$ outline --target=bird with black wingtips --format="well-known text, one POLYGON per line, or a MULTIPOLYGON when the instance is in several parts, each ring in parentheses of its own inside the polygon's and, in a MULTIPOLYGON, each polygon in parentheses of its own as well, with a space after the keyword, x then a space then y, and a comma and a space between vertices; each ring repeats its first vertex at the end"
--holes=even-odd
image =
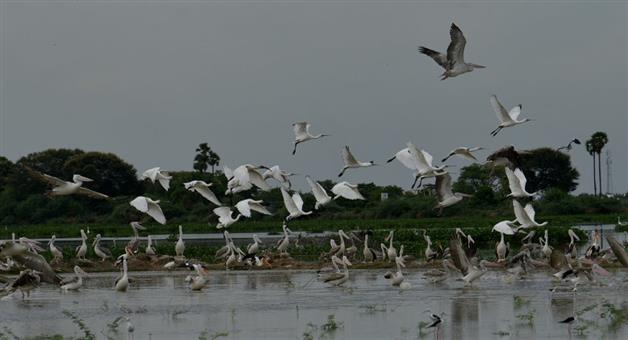
POLYGON ((581 143, 579 139, 577 138, 573 138, 568 144, 557 148, 556 150, 558 151, 565 150, 570 151, 573 147, 574 143, 576 145, 581 145, 581 143))

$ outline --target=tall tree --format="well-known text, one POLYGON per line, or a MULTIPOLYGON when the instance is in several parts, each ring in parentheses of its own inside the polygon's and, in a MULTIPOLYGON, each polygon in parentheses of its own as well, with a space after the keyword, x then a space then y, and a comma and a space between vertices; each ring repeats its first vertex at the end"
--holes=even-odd
POLYGON ((136 169, 114 154, 110 153, 94 152, 88 152, 74 156, 64 164, 64 172, 68 178, 75 174, 81 174, 95 181, 88 184, 90 188, 113 197, 116 196, 127 196, 140 194, 142 191, 142 185, 137 179, 136 169))
POLYGON ((593 162, 593 177, 594 191, 594 195, 597 195, 597 185, 596 166, 595 153, 592 139, 590 139, 586 141, 585 146, 588 153, 592 156, 593 162))
POLYGON ((564 153, 555 150, 551 148, 537 148, 521 154, 522 164, 522 169, 527 179, 527 190, 531 192, 538 191, 543 191, 552 188, 556 188, 565 192, 569 192, 575 190, 577 186, 577 181, 579 174, 576 169, 572 167, 570 156, 564 153))
POLYGON ((210 154, 211 150, 207 143, 201 143, 196 149, 196 155, 194 161, 193 168, 197 171, 202 173, 206 172, 210 158, 210 154))
POLYGON ((215 173, 215 167, 219 165, 220 163, 220 156, 212 150, 210 148, 209 155, 209 159, 207 163, 211 166, 212 170, 212 175, 216 174, 215 173))
POLYGON ((598 179, 599 195, 602 195, 602 182, 601 159, 601 154, 605 146, 608 142, 608 137, 606 133, 598 131, 594 133, 591 137, 594 152, 597 153, 598 167, 598 179))

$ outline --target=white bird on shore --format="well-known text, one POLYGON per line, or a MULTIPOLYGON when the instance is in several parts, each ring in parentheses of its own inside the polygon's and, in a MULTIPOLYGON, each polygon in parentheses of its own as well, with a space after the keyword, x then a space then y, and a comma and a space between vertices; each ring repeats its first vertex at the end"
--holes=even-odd
POLYGON ((261 174, 264 179, 272 178, 281 184, 286 185, 289 190, 291 187, 290 177, 296 175, 296 174, 282 170, 278 165, 276 165, 269 168, 262 166, 260 167, 267 170, 261 174))
POLYGON ((142 172, 144 173, 140 176, 140 180, 149 179, 153 183, 158 181, 163 188, 167 191, 169 190, 170 180, 173 178, 166 171, 162 171, 159 167, 155 167, 142 172))
POLYGON ((151 217, 156 221, 162 225, 166 223, 166 219, 160 206, 159 207, 160 200, 153 200, 147 197, 143 196, 139 196, 130 202, 130 205, 137 209, 139 211, 145 213, 151 217))
POLYGON ((297 191, 291 197, 289 194, 282 186, 280 189, 281 191, 285 207, 289 214, 285 219, 286 222, 304 215, 308 215, 312 213, 312 211, 307 211, 307 212, 303 210, 303 201, 301 197, 297 191))
POLYGON ((316 210, 325 205, 331 202, 332 199, 327 193, 320 183, 313 181, 310 176, 306 176, 306 180, 311 188, 313 196, 316 200, 315 208, 316 210))
POLYGON ((552 251, 553 250, 551 246, 549 246, 548 235, 548 230, 546 229, 544 233, 544 239, 542 238, 539 239, 539 241, 543 240, 543 246, 541 250, 545 257, 549 259, 551 257, 552 251))
POLYGON ((455 155, 457 155, 461 157, 469 160, 473 162, 479 162, 479 161, 472 153, 476 151, 483 150, 483 148, 481 147, 458 147, 450 152, 446 157, 441 160, 442 164, 446 161, 451 157, 455 155))
POLYGON ((258 250, 259 252, 259 247, 262 242, 257 235, 258 234, 253 234, 253 236, 252 237, 254 242, 253 243, 248 245, 247 248, 247 255, 257 254, 258 250))
POLYGON ((388 261, 390 262, 394 260, 397 256, 397 251, 393 244, 394 234, 394 230, 390 230, 389 235, 383 240, 389 242, 389 246, 387 247, 386 248, 386 253, 388 257, 388 261))
POLYGON ((436 188, 437 200, 438 202, 434 209, 440 209, 439 214, 442 213, 443 208, 451 206, 461 201, 466 197, 471 197, 471 195, 463 193, 453 192, 452 187, 452 181, 451 177, 448 172, 444 174, 437 175, 435 184, 436 188))
POLYGON ((576 241, 580 241, 580 239, 575 233, 572 229, 568 229, 568 234, 570 238, 570 243, 568 244, 568 248, 566 253, 574 260, 577 256, 577 248, 575 243, 576 241))
POLYGON ((522 171, 518 167, 514 171, 508 167, 504 167, 507 176, 509 187, 511 193, 506 196, 518 198, 529 197, 536 195, 536 192, 531 193, 527 192, 525 188, 527 181, 522 171))
POLYGON ((207 183, 201 180, 195 180, 188 182, 184 183, 184 187, 189 191, 196 192, 198 193, 207 200, 214 204, 218 206, 222 206, 222 203, 218 199, 214 193, 208 188, 212 186, 212 183, 207 183))
POLYGON ((353 185, 345 181, 342 182, 338 183, 332 187, 332 193, 335 195, 334 200, 340 198, 340 197, 351 200, 366 200, 358 190, 358 185, 353 185))
POLYGON ((185 256, 184 255, 185 248, 185 244, 183 240, 183 230, 181 225, 179 225, 179 235, 178 240, 175 245, 175 250, 176 256, 181 257, 185 256))
POLYGON ((101 234, 97 234, 93 244, 94 253, 99 257, 101 258, 101 262, 104 262, 107 258, 111 258, 112 256, 110 250, 100 245, 101 238, 101 234))
POLYGON ((505 107, 501 104, 495 95, 491 95, 490 99, 490 103, 497 116, 499 123, 498 127, 491 132, 491 136, 496 136, 502 129, 507 127, 511 127, 528 122, 532 120, 531 118, 527 118, 519 120, 518 118, 521 112, 522 108, 521 104, 517 105, 508 112, 505 107))
POLYGON ((506 259, 509 253, 509 244, 506 243, 504 239, 504 233, 500 232, 500 240, 496 245, 496 254, 497 262, 504 262, 506 259))
POLYGON ((147 245, 145 249, 146 256, 147 255, 152 256, 156 255, 156 251, 152 244, 152 239, 150 235, 148 235, 147 238, 147 245))
POLYGON ((293 129, 295 137, 294 146, 292 153, 294 155, 299 144, 307 141, 312 140, 318 139, 330 135, 324 134, 312 135, 309 130, 310 128, 310 123, 306 122, 298 122, 293 124, 293 129))
POLYGON ((269 211, 268 211, 266 207, 262 205, 263 200, 244 199, 238 202, 235 206, 241 215, 250 219, 252 211, 255 211, 262 214, 269 215, 273 214, 269 211))
POLYGON ((63 261, 63 254, 61 250, 57 247, 54 244, 54 243, 56 239, 56 235, 53 235, 48 243, 50 252, 53 257, 53 258, 50 263, 55 262, 59 262, 63 261))
POLYGON ((513 206, 516 219, 520 226, 519 228, 524 228, 541 227, 547 225, 547 222, 539 223, 535 221, 535 212, 533 207, 531 203, 526 204, 525 209, 517 200, 513 200, 513 206))
POLYGON ((279 241, 277 245, 277 249, 280 253, 282 255, 288 255, 287 250, 290 244, 289 234, 293 233, 292 232, 287 226, 285 222, 282 226, 284 237, 279 241))
POLYGON ((347 169, 353 169, 363 167, 369 167, 377 165, 374 161, 364 162, 358 161, 351 152, 348 146, 345 146, 342 153, 344 165, 341 172, 339 173, 338 177, 341 177, 347 169))
POLYGON ((83 229, 80 230, 82 243, 76 249, 76 255, 77 259, 84 260, 87 253, 88 247, 86 242, 88 238, 83 229))
POLYGON ((72 291, 78 290, 82 287, 83 283, 83 275, 87 275, 87 273, 81 269, 77 264, 74 268, 75 277, 68 280, 65 280, 60 283, 61 285, 60 287, 63 292, 72 291))
POLYGON ((115 284, 115 290, 119 292, 126 292, 128 288, 129 283, 128 274, 127 259, 126 254, 122 254, 122 261, 123 269, 122 276, 117 278, 115 281, 114 286, 115 284))
POLYGON ((443 74, 441 74, 441 81, 450 77, 455 77, 462 74, 470 72, 477 68, 485 68, 485 66, 464 62, 464 51, 466 44, 466 40, 460 28, 454 23, 452 23, 450 29, 450 43, 445 54, 432 50, 423 46, 419 46, 419 52, 430 57, 445 70, 443 74))
POLYGON ((239 220, 243 215, 239 214, 233 219, 233 211, 228 207, 219 207, 214 209, 213 208, 213 213, 218 216, 218 223, 216 226, 217 229, 227 228, 239 220))
POLYGON ((62 196, 76 194, 83 195, 98 199, 109 199, 109 196, 83 187, 83 183, 87 182, 91 182, 94 180, 75 173, 72 178, 72 182, 65 181, 53 176, 37 172, 29 169, 29 173, 53 186, 52 191, 49 193, 54 196, 62 196))
POLYGON ((339 273, 332 273, 324 279, 324 282, 329 283, 336 286, 340 286, 348 280, 349 276, 348 266, 352 265, 351 263, 346 256, 343 256, 341 262, 343 266, 343 271, 339 273))

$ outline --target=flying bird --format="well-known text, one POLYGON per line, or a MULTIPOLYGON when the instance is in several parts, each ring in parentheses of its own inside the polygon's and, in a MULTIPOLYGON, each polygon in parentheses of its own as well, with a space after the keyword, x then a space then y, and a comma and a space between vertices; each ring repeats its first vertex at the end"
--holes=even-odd
POLYGON ((218 199, 214 193, 208 188, 212 186, 212 183, 207 183, 201 180, 194 180, 189 182, 184 183, 184 187, 189 191, 198 193, 207 200, 214 204, 218 206, 222 206, 222 203, 218 199))
POLYGON ((312 135, 309 130, 310 128, 310 123, 306 122, 298 122, 293 124, 293 129, 295 137, 294 146, 292 153, 293 155, 296 153, 297 147, 299 144, 307 141, 312 140, 318 139, 330 135, 324 134, 312 135))
POLYGON ((266 170, 262 175, 263 179, 273 178, 281 184, 286 185, 289 190, 291 187, 290 177, 296 175, 296 174, 289 172, 280 169, 278 165, 276 165, 269 168, 262 166, 259 167, 266 170))
POLYGON ((485 68, 485 66, 464 62, 464 51, 466 44, 466 40, 460 28, 454 23, 452 23, 450 29, 450 37, 451 41, 445 54, 432 50, 423 46, 419 46, 419 52, 430 57, 445 70, 443 74, 441 74, 441 80, 456 76, 473 71, 476 68, 485 68))
POLYGON ((109 196, 83 187, 83 182, 91 182, 94 180, 75 173, 72 178, 72 182, 62 180, 56 177, 38 172, 28 168, 26 168, 29 173, 35 177, 53 186, 50 195, 55 196, 62 196, 76 194, 98 199, 109 199, 109 196))
POLYGON ((281 191, 285 207, 289 214, 285 219, 286 222, 290 220, 304 215, 308 215, 312 213, 312 211, 305 212, 303 209, 303 201, 299 193, 294 193, 291 197, 289 194, 282 186, 280 189, 281 191))
POLYGON ((443 158, 441 162, 445 162, 446 161, 451 157, 455 155, 462 157, 474 162, 478 162, 478 160, 472 153, 476 151, 483 150, 483 148, 481 147, 458 147, 450 152, 445 158, 443 158))
POLYGON ((376 165, 374 161, 364 162, 358 161, 351 152, 348 146, 345 146, 342 153, 343 158, 344 166, 342 170, 337 177, 341 177, 347 169, 357 168, 364 167, 368 167, 376 165))
MULTIPOLYGON (((213 208, 213 213, 218 216, 218 223, 216 226, 217 229, 226 228, 238 221, 244 214, 239 214, 234 218, 232 217, 233 211, 228 207, 219 207, 214 209, 213 208)), ((245 204, 241 204, 243 211, 245 208, 245 204)), ((250 215, 250 210, 249 213, 250 215)))
POLYGON ((262 205, 263 200, 244 199, 238 202, 235 206, 241 215, 245 217, 251 217, 251 212, 254 211, 267 215, 273 215, 266 207, 262 205))
POLYGON ((489 155, 486 160, 496 166, 501 165, 506 166, 513 170, 522 166, 523 162, 521 155, 526 152, 519 152, 515 150, 513 145, 503 147, 489 155))
POLYGON ((342 197, 346 199, 353 200, 366 200, 358 190, 358 185, 353 185, 345 181, 335 184, 331 191, 335 194, 334 200, 342 197))
POLYGON ((324 188, 319 183, 312 180, 310 176, 306 176, 306 180, 311 188, 313 196, 316 200, 315 207, 316 210, 325 205, 331 202, 332 198, 328 195, 324 188))
POLYGON ((581 143, 579 139, 575 138, 571 140, 567 145, 563 146, 557 148, 557 151, 565 150, 569 151, 573 148, 573 144, 580 145, 581 143))
POLYGON ((511 193, 506 196, 509 197, 513 197, 517 198, 530 197, 535 196, 536 192, 531 193, 527 192, 525 188, 527 181, 522 171, 517 167, 513 172, 509 167, 505 167, 505 171, 508 179, 508 183, 511 193))
POLYGON ((509 111, 501 104, 495 95, 491 95, 490 99, 490 103, 497 116, 499 123, 498 127, 491 132, 491 136, 496 136, 503 128, 516 126, 533 120, 531 118, 519 119, 518 118, 521 113, 522 105, 520 104, 514 107, 509 111))
POLYGON ((418 148, 410 142, 407 142, 408 149, 412 156, 417 161, 418 171, 415 176, 415 180, 412 186, 414 188, 418 180, 418 187, 420 187, 423 179, 428 178, 447 173, 445 169, 448 165, 444 165, 439 167, 433 165, 433 156, 426 151, 418 148))
POLYGON ((496 231, 502 234, 510 235, 514 235, 516 226, 512 221, 505 220, 499 222, 493 226, 492 231, 496 231))
POLYGON ((160 206, 159 207, 160 200, 153 200, 147 197, 143 196, 139 196, 130 202, 130 205, 137 209, 139 211, 147 214, 160 224, 166 224, 166 219, 160 206))
POLYGON ((167 172, 161 170, 160 167, 155 167, 142 172, 144 173, 140 176, 140 180, 149 179, 153 183, 158 181, 163 188, 167 191, 169 190, 170 182, 172 178, 167 172))
POLYGON ((527 229, 525 228, 540 227, 547 225, 547 222, 539 223, 535 220, 535 211, 532 204, 528 203, 524 208, 517 200, 513 200, 513 207, 517 222, 520 224, 520 228, 527 229))
POLYGON ((470 197, 470 195, 463 193, 453 192, 452 187, 452 180, 450 174, 446 173, 445 174, 437 175, 436 178, 436 190, 437 198, 438 202, 435 208, 440 209, 439 214, 442 213, 443 208, 451 206, 461 201, 466 197, 470 197))
POLYGON ((235 192, 251 189, 253 185, 264 191, 270 191, 270 187, 258 170, 260 167, 249 164, 245 164, 235 168, 230 174, 225 170, 225 175, 231 175, 227 184, 228 189, 226 194, 237 193, 235 192))

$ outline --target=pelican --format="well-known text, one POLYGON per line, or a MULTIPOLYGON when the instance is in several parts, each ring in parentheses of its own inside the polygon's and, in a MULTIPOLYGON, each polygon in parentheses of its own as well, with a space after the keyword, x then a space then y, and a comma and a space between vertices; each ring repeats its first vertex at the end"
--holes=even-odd
POLYGON ((516 197, 514 198, 531 197, 537 194, 535 192, 531 193, 527 192, 525 188, 527 181, 522 171, 518 168, 513 171, 509 167, 505 167, 505 171, 508 179, 508 183, 511 193, 508 194, 507 197, 516 197))
POLYGON ((321 207, 331 202, 331 198, 320 184, 320 183, 313 181, 310 176, 306 176, 306 180, 311 188, 313 196, 316 199, 315 208, 317 210, 321 207))
POLYGON ((269 168, 261 166, 262 168, 267 170, 261 175, 265 179, 272 178, 279 182, 282 185, 286 185, 289 190, 291 187, 290 177, 295 175, 294 173, 288 172, 280 169, 278 165, 276 165, 269 168))
POLYGON ((198 193, 204 198, 210 202, 218 206, 222 206, 222 203, 218 199, 214 193, 208 188, 212 186, 212 183, 207 183, 201 180, 194 180, 189 182, 184 183, 184 187, 189 191, 198 193))
POLYGON ((289 214, 285 219, 286 222, 304 215, 308 215, 312 213, 312 211, 305 212, 303 209, 303 201, 300 195, 296 191, 291 197, 288 193, 282 186, 280 189, 281 191, 285 207, 289 214))
POLYGON ((517 226, 511 221, 505 220, 499 222, 493 226, 492 231, 496 231, 507 235, 514 235, 515 233, 515 229, 513 229, 517 226))
POLYGON ((309 130, 310 128, 310 123, 306 122, 298 122, 293 124, 293 129, 295 137, 294 143, 294 147, 292 152, 293 156, 296 152, 298 144, 311 140, 315 140, 330 135, 324 134, 312 135, 309 130))
POLYGON ((567 145, 563 146, 557 148, 556 151, 566 150, 569 151, 573 148, 573 144, 580 145, 581 143, 579 139, 575 138, 571 140, 567 145))
POLYGON ((396 272, 388 272, 383 276, 387 279, 391 280, 391 284, 394 286, 400 286, 404 280, 404 277, 401 268, 404 267, 405 269, 405 265, 403 261, 402 257, 395 257, 395 262, 397 270, 396 272))
POLYGON ((449 243, 449 247, 453 264, 463 275, 469 274, 470 262, 464 250, 463 251, 460 235, 466 237, 463 231, 458 228, 456 228, 454 235, 450 238, 449 243))
POLYGON ((33 252, 21 245, 19 245, 11 241, 0 242, 0 259, 11 257, 13 261, 23 267, 33 270, 41 279, 41 281, 54 284, 58 284, 62 280, 42 256, 33 252))
POLYGON ((199 264, 191 264, 193 265, 188 265, 190 269, 195 270, 197 275, 192 278, 190 283, 189 288, 194 291, 199 291, 203 289, 207 285, 209 273, 207 269, 203 266, 199 264))
POLYGON ((152 244, 152 239, 150 235, 148 235, 147 238, 147 245, 145 249, 145 254, 150 256, 154 256, 156 255, 156 251, 152 244))
POLYGON ((127 255, 123 253, 122 258, 122 263, 123 267, 122 276, 117 278, 115 281, 114 286, 115 284, 115 290, 119 292, 126 292, 128 288, 129 284, 128 274, 127 259, 127 255))
POLYGON ((397 256, 397 251, 395 247, 393 246, 394 230, 390 230, 389 234, 385 239, 385 241, 389 241, 389 246, 388 246, 386 251, 389 261, 390 262, 394 260, 397 256))
POLYGON ((500 232, 500 240, 496 245, 496 253, 497 263, 506 261, 506 259, 509 253, 509 244, 504 241, 504 233, 500 232))
POLYGON ((77 265, 78 266, 74 266, 74 272, 76 276, 73 278, 66 281, 66 280, 62 281, 61 284, 61 290, 65 292, 78 290, 82 287, 83 283, 83 275, 87 275, 88 274, 84 271, 77 265))
POLYGON ((568 234, 570 238, 570 242, 568 245, 566 254, 568 254, 574 260, 577 256, 577 251, 575 241, 580 241, 580 239, 575 233, 572 229, 568 229, 568 234))
POLYGON ((76 256, 78 259, 85 260, 85 257, 87 253, 88 247, 86 242, 87 240, 87 236, 82 228, 80 231, 81 234, 82 244, 76 248, 76 256))
POLYGON ((424 252, 425 258, 426 258, 426 262, 429 262, 437 258, 438 253, 431 248, 432 244, 431 238, 427 235, 427 231, 423 228, 423 237, 426 243, 426 248, 424 252))
POLYGON ((272 215, 263 204, 263 200, 244 199, 238 202, 235 206, 241 215, 245 217, 251 217, 251 211, 255 211, 267 215, 272 215))
POLYGON ((374 161, 362 162, 357 160, 351 152, 348 146, 345 146, 342 154, 343 160, 344 165, 341 172, 339 173, 338 177, 341 177, 347 169, 351 169, 363 167, 369 167, 377 165, 374 161))
POLYGON ((48 243, 50 252, 53 257, 52 261, 50 262, 62 262, 63 260, 63 254, 61 250, 57 247, 54 244, 54 243, 56 239, 56 235, 53 235, 48 243))
POLYGON ((154 184, 157 180, 163 188, 167 191, 169 190, 170 182, 172 178, 167 172, 161 170, 160 167, 155 167, 142 172, 144 173, 140 176, 140 180, 149 179, 154 184))
POLYGON ((442 163, 446 162, 449 158, 455 155, 457 155, 461 157, 469 160, 473 162, 479 162, 479 160, 473 155, 473 151, 474 152, 485 149, 481 147, 458 147, 451 151, 446 157, 441 160, 442 163))
POLYGON ((497 116, 499 123, 498 127, 491 132, 491 136, 496 136, 502 129, 507 127, 511 127, 528 122, 532 120, 531 118, 527 118, 519 120, 518 118, 521 112, 522 108, 521 104, 517 105, 508 112, 505 107, 501 104, 495 95, 491 95, 490 99, 490 103, 497 116))
POLYGON ((253 255, 258 253, 259 247, 262 242, 255 233, 254 233, 252 237, 254 242, 253 243, 248 245, 247 248, 247 255, 253 255))
POLYGON ((413 189, 418 182, 418 187, 420 187, 423 179, 437 176, 446 173, 446 165, 438 167, 433 165, 433 156, 426 151, 418 148, 410 142, 408 142, 407 145, 409 151, 412 156, 416 161, 417 167, 417 171, 414 182, 412 185, 413 189))
POLYGON ((279 242, 277 246, 277 250, 283 255, 288 255, 287 250, 290 244, 289 233, 293 233, 292 232, 287 226, 285 222, 284 223, 282 227, 284 236, 279 242))
POLYGON ((601 240, 600 235, 598 230, 594 230, 591 240, 591 244, 587 249, 585 253, 585 257, 588 258, 596 258, 601 250, 601 245, 600 247, 601 240))
POLYGON ((547 225, 547 222, 539 223, 535 221, 535 211, 531 203, 526 204, 525 208, 515 199, 513 199, 513 207, 517 222, 520 224, 520 228, 524 229, 534 227, 541 227, 547 225))
MULTIPOLYGON (((218 207, 213 209, 213 213, 218 216, 218 223, 216 226, 217 229, 227 228, 239 220, 243 215, 239 214, 234 218, 232 217, 233 211, 228 207, 218 207)), ((242 206, 243 210, 248 207, 245 202, 242 206)), ((250 209, 248 213, 250 214, 250 209)))
POLYGON ((99 257, 101 258, 101 262, 104 262, 107 258, 111 258, 111 254, 110 250, 100 245, 101 238, 101 234, 97 234, 93 244, 94 253, 99 257))
POLYGON ((364 239, 364 246, 363 250, 364 262, 372 262, 376 260, 377 256, 374 249, 370 248, 368 244, 369 242, 369 235, 373 234, 369 231, 368 230, 365 234, 364 239))
POLYGON ((486 273, 487 270, 485 264, 487 263, 486 259, 479 262, 479 267, 472 267, 467 275, 463 276, 463 280, 465 283, 465 285, 470 285, 471 283, 479 278, 486 273))
POLYGON ((223 237, 225 241, 225 245, 217 250, 215 253, 215 258, 218 259, 222 259, 226 258, 229 254, 230 248, 232 241, 227 230, 223 230, 223 237))
POLYGON ((452 187, 452 181, 451 177, 448 173, 444 173, 436 176, 436 193, 438 202, 434 209, 439 209, 439 214, 443 213, 442 212, 443 208, 451 206, 461 201, 466 197, 470 197, 471 195, 463 193, 453 192, 452 187))
POLYGON ((449 262, 446 258, 441 262, 442 270, 437 269, 437 270, 426 272, 426 275, 424 276, 430 283, 434 284, 445 281, 449 276, 449 262))
POLYGON ((441 76, 441 80, 460 75, 472 71, 477 68, 485 68, 485 66, 464 62, 464 51, 466 44, 466 40, 460 28, 454 23, 452 23, 450 29, 450 43, 445 54, 432 50, 423 46, 419 46, 419 52, 430 57, 445 70, 441 76))
POLYGON ((6 288, 10 294, 19 289, 23 300, 27 297, 30 297, 30 293, 34 288, 38 287, 41 281, 40 273, 34 270, 27 269, 20 272, 19 276, 6 288))
POLYGON ((508 167, 513 170, 522 166, 522 162, 521 154, 525 152, 519 152, 515 150, 513 145, 503 147, 489 155, 486 160, 494 165, 503 165, 508 167))
POLYGON ((234 169, 230 174, 225 170, 225 175, 231 175, 228 181, 226 194, 232 194, 237 192, 251 189, 254 185, 263 191, 269 191, 270 187, 258 170, 261 168, 250 164, 244 164, 234 169))
POLYGON ((160 206, 159 207, 160 200, 153 200, 147 197, 143 196, 138 196, 130 202, 130 205, 137 209, 139 211, 147 214, 153 218, 156 221, 162 225, 166 223, 166 219, 160 206))
POLYGON ((146 230, 146 228, 142 226, 139 222, 131 222, 130 225, 133 231, 133 236, 130 240, 125 248, 125 252, 131 256, 138 252, 140 240, 138 230, 146 230))
POLYGON ((183 226, 179 225, 179 237, 177 243, 176 241, 175 250, 176 256, 181 257, 185 256, 184 255, 185 248, 185 244, 183 240, 183 234, 182 227, 183 226))
POLYGON ((353 185, 345 181, 342 182, 338 183, 332 187, 332 192, 335 195, 334 200, 340 198, 340 197, 351 200, 366 200, 358 190, 358 185, 353 185))
MULTIPOLYGON (((332 243, 332 251, 329 252, 332 254, 338 256, 345 255, 346 248, 345 239, 350 239, 350 237, 342 230, 338 230, 338 235, 340 238, 340 244, 335 250, 332 243)), ((333 240, 334 239, 330 240, 333 241, 333 240)))
POLYGON ((544 237, 543 242, 542 253, 546 256, 544 257, 550 258, 552 253, 552 249, 549 245, 548 238, 548 230, 546 229, 544 233, 544 237))
POLYGON ((348 266, 353 265, 349 261, 346 256, 343 256, 341 262, 343 266, 343 271, 339 273, 333 273, 328 276, 328 277, 324 279, 324 282, 329 283, 336 286, 340 286, 348 280, 349 276, 348 266))
POLYGON ((46 182, 53 187, 49 195, 58 196, 62 196, 75 194, 84 195, 92 198, 101 199, 109 199, 109 196, 83 187, 83 183, 87 182, 91 182, 94 180, 75 173, 72 178, 72 182, 62 180, 56 177, 38 172, 28 168, 26 168, 29 173, 30 174, 38 179, 46 182))

